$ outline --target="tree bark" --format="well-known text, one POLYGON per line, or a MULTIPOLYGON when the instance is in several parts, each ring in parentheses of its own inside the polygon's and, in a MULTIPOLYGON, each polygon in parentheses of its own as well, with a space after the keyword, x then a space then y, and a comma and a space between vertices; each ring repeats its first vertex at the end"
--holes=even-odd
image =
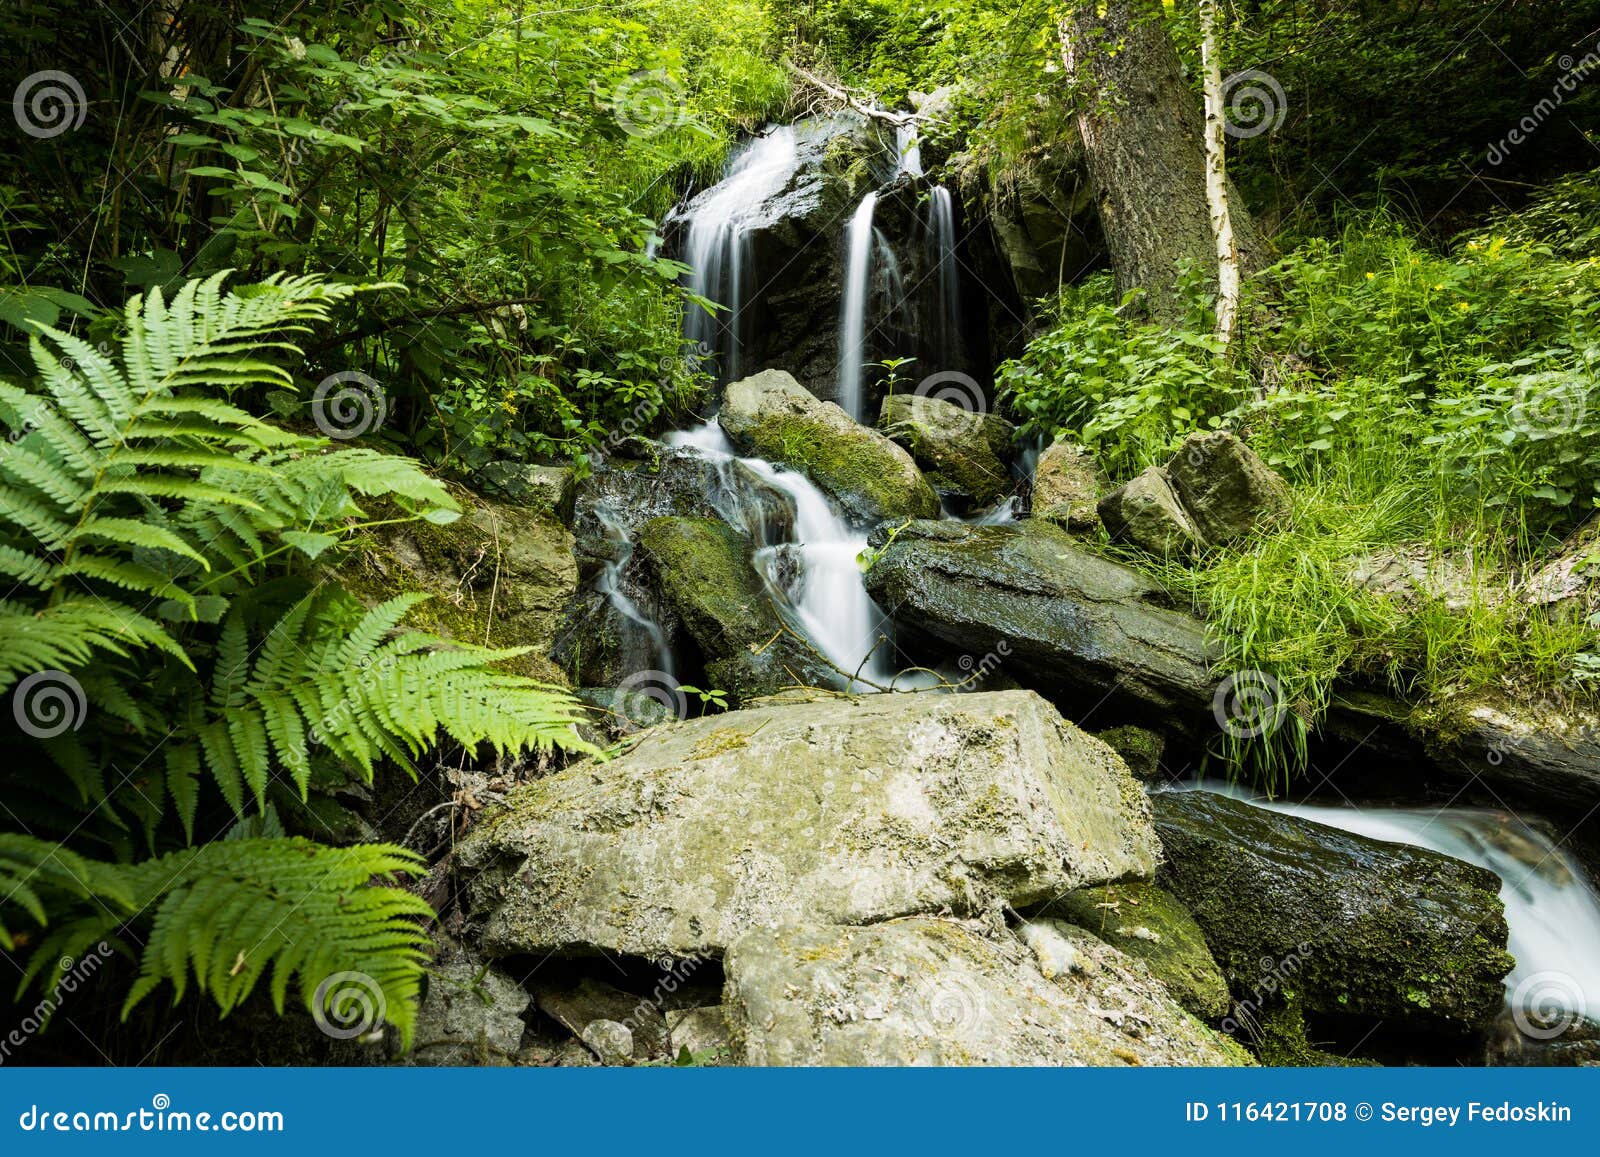
POLYGON ((1216 28, 1217 0, 1199 0, 1202 33, 1205 163, 1207 207, 1215 245, 1217 284, 1215 333, 1225 350, 1233 337, 1239 304, 1241 275, 1231 216, 1226 172, 1225 125, 1220 57, 1216 28))
MULTIPOLYGON (((1080 89, 1077 121, 1119 292, 1142 289, 1151 319, 1172 324, 1183 320, 1184 303, 1177 291, 1178 266, 1185 261, 1212 278, 1216 270, 1217 243, 1208 208, 1204 125, 1200 101, 1183 77, 1177 53, 1161 21, 1158 0, 1079 0, 1058 26, 1065 69, 1080 89)), ((1239 268, 1247 272, 1261 266, 1267 248, 1236 193, 1231 189, 1233 243, 1239 268)))

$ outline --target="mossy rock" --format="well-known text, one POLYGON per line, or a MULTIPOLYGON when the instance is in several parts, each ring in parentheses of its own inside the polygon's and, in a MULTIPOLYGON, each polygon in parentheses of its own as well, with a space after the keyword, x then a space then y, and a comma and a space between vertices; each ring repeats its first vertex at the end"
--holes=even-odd
POLYGON ((1107 729, 1096 733, 1097 737, 1117 751, 1136 778, 1148 782, 1160 782, 1163 778, 1160 761, 1165 749, 1165 739, 1161 734, 1138 726, 1126 725, 1107 729))
POLYGON ((884 398, 878 425, 889 438, 910 452, 936 490, 962 504, 981 507, 991 505, 1011 489, 1011 476, 1005 463, 1016 437, 1012 425, 992 413, 972 413, 948 401, 930 396, 899 394, 884 398))
POLYGON ((1143 961, 1179 1003, 1197 1016, 1215 1021, 1226 1014, 1230 1003, 1227 982, 1205 942, 1204 934, 1187 909, 1173 895, 1154 885, 1133 882, 1074 891, 1046 905, 1043 913, 1082 927, 1128 955, 1143 961))
POLYGON ((908 452, 882 434, 858 424, 835 404, 817 399, 784 371, 768 370, 729 385, 719 419, 724 431, 742 450, 804 473, 852 519, 866 525, 891 519, 936 517, 940 508, 938 497, 908 452))
MULTIPOLYGON (((579 584, 572 534, 553 512, 490 501, 452 484, 451 492, 463 508, 462 518, 445 526, 419 520, 375 529, 364 535, 355 550, 338 565, 333 577, 360 600, 370 606, 410 591, 431 595, 408 615, 407 625, 447 638, 500 648, 527 646, 531 652, 506 664, 510 670, 549 682, 566 683, 564 674, 548 657, 579 584)), ((379 519, 400 514, 375 508, 368 513, 379 519)))

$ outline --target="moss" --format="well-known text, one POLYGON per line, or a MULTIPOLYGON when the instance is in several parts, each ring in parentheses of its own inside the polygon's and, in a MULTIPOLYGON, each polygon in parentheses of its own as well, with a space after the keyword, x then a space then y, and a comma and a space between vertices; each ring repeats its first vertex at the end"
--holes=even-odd
POLYGON ((1203 1018, 1214 1020, 1223 1016, 1229 1007, 1228 986, 1206 943, 1202 931, 1188 910, 1169 893, 1154 885, 1138 883, 1081 889, 1051 902, 1043 912, 1077 925, 1130 956, 1143 960, 1183 1007, 1203 1018))
POLYGON ((751 443, 755 452, 799 469, 829 493, 891 515, 935 518, 939 511, 938 498, 924 478, 904 469, 887 469, 883 454, 864 452, 862 439, 844 433, 831 423, 804 414, 776 415, 752 432, 751 443))
POLYGON ((1165 740, 1160 734, 1137 726, 1119 726, 1096 733, 1097 737, 1117 752, 1134 776, 1141 780, 1153 781, 1161 779, 1160 760, 1165 750, 1165 740))
POLYGON ((1306 1026, 1300 1000, 1291 998, 1283 1004, 1256 1014, 1250 1041, 1263 1065, 1278 1067, 1368 1067, 1377 1063, 1366 1059, 1342 1057, 1317 1048, 1308 1041, 1306 1026))
POLYGON ((715 730, 697 742, 691 752, 690 758, 696 760, 709 758, 744 748, 749 745, 749 736, 738 728, 728 727, 715 730))

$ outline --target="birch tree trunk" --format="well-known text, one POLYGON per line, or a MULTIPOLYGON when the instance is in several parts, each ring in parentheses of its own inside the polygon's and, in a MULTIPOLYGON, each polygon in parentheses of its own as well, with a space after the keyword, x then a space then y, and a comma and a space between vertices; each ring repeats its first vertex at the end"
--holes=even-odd
POLYGON ((1225 347, 1231 342, 1238 314, 1241 276, 1229 204, 1225 153, 1226 133, 1219 46, 1217 40, 1217 0, 1199 0, 1202 35, 1201 46, 1203 77, 1206 199, 1215 248, 1217 274, 1216 335, 1225 347))
MULTIPOLYGON (((1183 320, 1183 301, 1176 291, 1178 264, 1185 261, 1211 275, 1216 272, 1218 247, 1208 207, 1205 122, 1201 114, 1202 103, 1185 80, 1175 48, 1161 20, 1159 0, 1078 0, 1061 20, 1058 29, 1064 66, 1081 91, 1076 119, 1086 152, 1087 166, 1119 291, 1143 289, 1151 318, 1172 324, 1183 320)), ((1229 189, 1235 272, 1259 267, 1267 248, 1237 195, 1229 189)))

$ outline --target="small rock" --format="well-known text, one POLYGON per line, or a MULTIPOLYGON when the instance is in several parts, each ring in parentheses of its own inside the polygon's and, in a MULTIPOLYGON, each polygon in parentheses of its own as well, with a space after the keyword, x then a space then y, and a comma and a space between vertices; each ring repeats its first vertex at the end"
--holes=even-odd
POLYGON ((512 1064, 526 1028, 522 1015, 532 1000, 527 992, 506 974, 467 952, 459 952, 436 963, 428 975, 426 992, 418 1012, 413 1051, 402 1059, 402 1063, 421 1066, 504 1065, 512 1064))
POLYGON ((1097 737, 1107 744, 1120 755, 1134 776, 1141 781, 1153 783, 1166 781, 1160 762, 1167 743, 1161 734, 1138 726, 1128 725, 1110 728, 1095 733, 1097 737))
POLYGON ((1166 472, 1158 467, 1150 467, 1129 482, 1102 498, 1096 509, 1111 538, 1127 540, 1158 556, 1170 557, 1187 555, 1204 546, 1204 540, 1171 487, 1166 472))
POLYGON ((891 440, 908 450, 936 490, 964 505, 979 507, 990 506, 1010 489, 1011 477, 1005 463, 1015 439, 1015 428, 995 414, 971 412, 943 399, 913 394, 897 394, 884 398, 878 425, 891 440))
POLYGON ((543 466, 504 460, 489 462, 477 474, 487 490, 505 498, 508 502, 554 516, 570 526, 574 513, 575 482, 573 469, 565 467, 543 466))
POLYGON ((602 1064, 615 1066, 633 1063, 636 1049, 633 1032, 629 1027, 619 1022, 599 1018, 585 1025, 581 1033, 581 1038, 597 1055, 602 1064))
POLYGON ((1286 483, 1237 437, 1225 431, 1191 434, 1165 467, 1173 491, 1203 541, 1212 545, 1224 544, 1289 516, 1289 492, 1286 483))
POLYGON ((663 1058, 666 1051, 667 1027, 661 1009, 653 1000, 620 990, 587 976, 573 986, 544 986, 535 990, 539 1009, 595 1049, 607 1064, 663 1058), (613 1052, 626 1059, 621 1062, 610 1057, 613 1052))
POLYGON ((672 1060, 677 1060, 685 1048, 696 1065, 726 1064, 731 1054, 731 1039, 725 1008, 720 1005, 668 1011, 667 1016, 672 1060))
POLYGON ((1032 505, 1033 517, 1053 522, 1074 534, 1092 533, 1101 523, 1097 507, 1106 482, 1089 450, 1069 442, 1059 441, 1046 448, 1039 457, 1034 473, 1032 505))

